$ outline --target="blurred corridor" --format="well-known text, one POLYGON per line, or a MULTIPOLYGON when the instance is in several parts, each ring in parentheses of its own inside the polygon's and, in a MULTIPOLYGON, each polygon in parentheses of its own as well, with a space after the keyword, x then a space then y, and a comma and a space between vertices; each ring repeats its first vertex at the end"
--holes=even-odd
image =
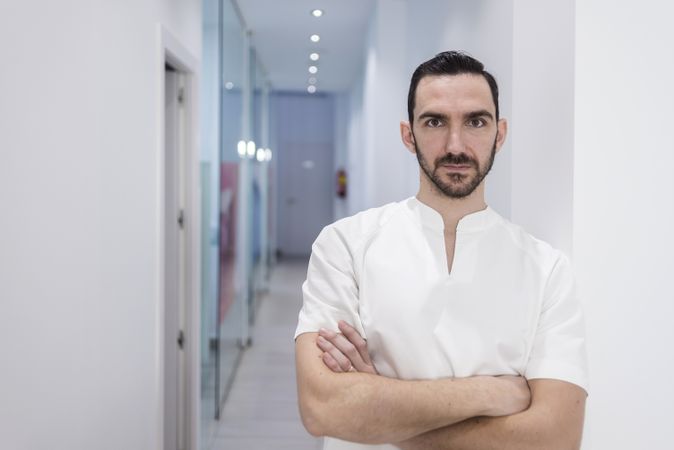
POLYGON ((261 450, 268 449, 291 450, 319 450, 321 441, 308 435, 302 425, 299 417, 296 393, 293 336, 297 322, 297 312, 301 305, 301 285, 306 275, 306 259, 283 259, 276 267, 270 281, 269 291, 260 302, 257 319, 252 331, 254 338, 253 345, 244 352, 225 405, 220 423, 212 425, 210 430, 204 430, 204 448, 210 450, 240 449, 261 450))

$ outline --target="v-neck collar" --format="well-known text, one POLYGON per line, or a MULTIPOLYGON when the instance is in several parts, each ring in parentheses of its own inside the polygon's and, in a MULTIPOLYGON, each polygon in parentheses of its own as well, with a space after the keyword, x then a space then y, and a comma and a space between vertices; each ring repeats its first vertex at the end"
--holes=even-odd
MULTIPOLYGON (((457 233, 467 233, 478 232, 488 228, 499 221, 500 217, 491 207, 487 206, 485 209, 468 214, 460 219, 457 225, 457 233)), ((413 196, 408 199, 407 205, 410 210, 418 219, 422 225, 438 232, 444 232, 444 222, 440 213, 413 196)))

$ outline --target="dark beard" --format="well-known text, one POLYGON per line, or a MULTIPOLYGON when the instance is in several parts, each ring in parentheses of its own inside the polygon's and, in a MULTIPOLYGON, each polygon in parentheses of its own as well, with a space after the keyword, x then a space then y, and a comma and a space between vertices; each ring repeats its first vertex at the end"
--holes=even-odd
POLYGON ((464 153, 457 155, 449 153, 435 161, 435 168, 432 172, 427 160, 423 156, 416 144, 416 139, 415 142, 416 156, 420 167, 438 190, 446 196, 450 198, 459 199, 469 196, 482 182, 491 169, 495 158, 496 150, 496 139, 494 142, 489 160, 485 168, 481 169, 478 162, 464 153), (444 164, 452 164, 469 165, 476 169, 477 173, 473 176, 469 174, 454 173, 450 175, 451 182, 445 182, 437 172, 438 168, 444 164))

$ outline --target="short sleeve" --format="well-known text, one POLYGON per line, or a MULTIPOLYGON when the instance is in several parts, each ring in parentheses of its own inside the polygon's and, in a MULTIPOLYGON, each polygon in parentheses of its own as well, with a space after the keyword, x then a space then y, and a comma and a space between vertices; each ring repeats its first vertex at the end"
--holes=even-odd
POLYGON ((361 322, 358 310, 358 288, 353 266, 353 259, 343 235, 332 226, 327 226, 319 235, 313 245, 307 272, 307 278, 302 287, 303 303, 299 316, 295 337, 307 332, 316 332, 322 327, 327 329, 336 330, 338 321, 343 320, 352 325, 365 339, 365 335, 361 322))
POLYGON ((556 379, 576 384, 587 392, 589 386, 588 365, 587 361, 584 320, 580 302, 577 295, 574 276, 568 259, 560 254, 548 278, 544 292, 543 302, 534 339, 525 373, 526 379, 556 379))

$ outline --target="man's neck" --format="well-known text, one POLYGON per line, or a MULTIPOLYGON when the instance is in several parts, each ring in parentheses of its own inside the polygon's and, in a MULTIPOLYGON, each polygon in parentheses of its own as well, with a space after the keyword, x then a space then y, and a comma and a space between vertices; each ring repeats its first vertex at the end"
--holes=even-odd
POLYGON ((445 234, 452 234, 456 232, 457 226, 460 219, 469 214, 485 209, 487 205, 484 199, 484 182, 471 194, 467 197, 459 199, 450 198, 435 189, 431 189, 424 186, 421 186, 416 196, 419 201, 434 209, 442 216, 445 229, 445 234))

